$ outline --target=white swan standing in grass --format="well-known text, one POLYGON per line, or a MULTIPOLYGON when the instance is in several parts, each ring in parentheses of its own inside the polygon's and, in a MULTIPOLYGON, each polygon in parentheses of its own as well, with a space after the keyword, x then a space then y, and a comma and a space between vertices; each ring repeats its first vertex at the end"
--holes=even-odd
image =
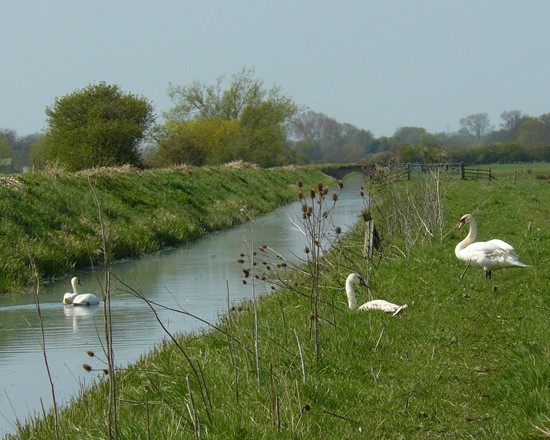
POLYGON ((455 254, 457 258, 464 261, 470 265, 481 267, 485 270, 486 279, 491 280, 491 271, 499 269, 513 267, 531 267, 520 261, 512 245, 500 239, 495 239, 484 242, 474 242, 477 236, 477 223, 474 217, 470 214, 464 214, 460 220, 457 228, 462 228, 466 223, 470 223, 470 229, 468 235, 455 248, 455 254))
POLYGON ((407 304, 401 306, 384 300, 372 300, 358 307, 357 306, 357 301, 355 293, 354 286, 356 284, 367 286, 362 277, 356 273, 351 273, 346 280, 345 288, 348 299, 348 304, 350 309, 363 311, 374 310, 379 310, 388 313, 390 313, 394 316, 401 313, 408 308, 407 304))
POLYGON ((67 305, 72 303, 74 306, 89 305, 95 305, 100 303, 99 298, 91 293, 79 294, 78 292, 80 283, 80 279, 77 277, 73 277, 71 280, 71 284, 73 291, 72 293, 68 292, 64 294, 63 300, 63 304, 67 305))

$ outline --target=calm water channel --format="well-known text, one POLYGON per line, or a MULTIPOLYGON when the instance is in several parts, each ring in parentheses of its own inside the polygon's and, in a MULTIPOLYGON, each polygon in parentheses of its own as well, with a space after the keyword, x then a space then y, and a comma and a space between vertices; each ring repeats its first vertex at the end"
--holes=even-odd
MULTIPOLYGON (((253 223, 210 235, 196 242, 139 259, 115 263, 111 269, 116 276, 151 300, 166 306, 181 309, 212 323, 227 309, 228 286, 231 303, 250 297, 250 288, 242 285, 241 266, 237 262, 240 252, 246 252, 252 229, 255 244, 265 243, 290 260, 302 255, 306 240, 293 224, 301 215, 299 203, 294 203, 257 219, 253 223)), ((33 296, 7 295, 0 297, 0 436, 13 432, 16 418, 23 422, 30 414, 40 414, 41 401, 45 408, 51 408, 51 390, 42 352, 40 324, 33 296)), ((85 354, 89 350, 102 354, 98 333, 103 334, 102 306, 78 308, 61 304, 63 294, 70 289, 68 280, 45 285, 45 292, 40 298, 48 361, 53 378, 58 404, 68 401, 81 387, 91 385, 95 376, 82 370, 83 362, 98 368, 105 367, 85 354)), ((151 311, 144 302, 127 293, 119 283, 113 281, 112 313, 115 362, 119 367, 134 362, 166 337, 151 311)), ((338 203, 334 223, 345 231, 356 222, 363 203, 359 195, 361 180, 360 175, 352 175, 347 178, 338 203)), ((159 309, 160 318, 171 332, 188 332, 201 329, 206 326, 192 317, 159 309)), ((91 270, 78 271, 82 286, 82 292, 91 292, 100 296, 102 275, 91 270)))

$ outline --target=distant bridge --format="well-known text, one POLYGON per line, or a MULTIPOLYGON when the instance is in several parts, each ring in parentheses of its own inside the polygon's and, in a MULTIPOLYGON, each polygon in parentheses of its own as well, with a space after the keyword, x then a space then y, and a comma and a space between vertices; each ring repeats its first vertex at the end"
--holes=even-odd
POLYGON ((374 171, 372 167, 367 167, 363 165, 357 164, 348 164, 340 166, 333 166, 321 169, 322 172, 338 180, 342 180, 346 175, 350 173, 357 172, 367 175, 371 174, 374 171))

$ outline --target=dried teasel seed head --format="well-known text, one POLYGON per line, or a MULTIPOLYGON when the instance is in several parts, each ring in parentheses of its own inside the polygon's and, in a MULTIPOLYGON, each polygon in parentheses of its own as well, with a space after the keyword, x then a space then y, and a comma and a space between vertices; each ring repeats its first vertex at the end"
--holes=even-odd
POLYGON ((82 365, 83 369, 88 372, 91 372, 92 371, 92 367, 86 363, 82 365))
POLYGON ((242 280, 242 284, 245 285, 247 284, 247 281, 246 280, 242 280))
POLYGON ((322 193, 324 196, 327 195, 329 190, 328 187, 325 187, 322 192, 322 193))
POLYGON ((300 200, 303 199, 303 194, 304 193, 300 192, 298 193, 298 197, 300 200))
POLYGON ((332 195, 332 199, 335 203, 338 199, 338 194, 334 192, 332 195))
POLYGON ((335 229, 336 234, 338 235, 342 233, 342 231, 340 227, 338 225, 335 229))
POLYGON ((303 183, 302 180, 298 180, 297 184, 299 188, 302 188, 303 187, 303 183))
POLYGON ((302 212, 307 212, 308 208, 308 206, 304 204, 301 208, 302 212))
POLYGON ((108 375, 109 373, 110 372, 106 369, 104 369, 102 370, 104 375, 108 375))
POLYGON ((306 246, 304 249, 304 252, 307 254, 309 254, 310 251, 309 247, 306 246))
POLYGON ((323 191, 323 184, 322 182, 318 182, 317 187, 318 191, 321 192, 323 191))
POLYGON ((245 261, 242 259, 240 259, 236 261, 240 264, 244 264, 245 261))
POLYGON ((338 188, 341 189, 345 186, 344 185, 342 181, 340 179, 338 182, 338 188))
POLYGON ((365 197, 363 196, 365 195, 363 191, 361 191, 360 194, 361 197, 365 197))
POLYGON ((88 351, 86 352, 89 357, 94 357, 95 355, 96 354, 92 351, 88 351))
POLYGON ((314 189, 311 189, 310 192, 310 198, 313 199, 315 198, 316 194, 314 189))

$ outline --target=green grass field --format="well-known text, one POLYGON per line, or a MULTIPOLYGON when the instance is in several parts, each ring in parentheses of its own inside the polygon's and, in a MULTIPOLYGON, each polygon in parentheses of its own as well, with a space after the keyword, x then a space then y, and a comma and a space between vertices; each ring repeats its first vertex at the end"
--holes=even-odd
MULTIPOLYGON (((221 320, 218 330, 178 338, 178 344, 167 343, 118 376, 118 439, 158 438, 273 439, 335 438, 404 439, 456 438, 465 439, 534 439, 550 436, 550 180, 536 176, 550 176, 550 166, 516 167, 492 167, 497 181, 464 181, 442 178, 438 185, 430 174, 387 187, 370 188, 374 196, 372 215, 383 240, 383 257, 377 253, 369 263, 360 256, 363 243, 362 222, 332 250, 320 273, 319 350, 315 350, 309 277, 286 270, 281 276, 292 289, 282 289, 257 300, 258 338, 254 340, 254 303, 250 301, 221 320), (454 255, 454 247, 468 233, 455 227, 462 214, 469 212, 477 217, 480 241, 498 237, 513 244, 522 260, 532 268, 496 270, 491 281, 486 280, 482 268, 466 268, 454 255), (404 314, 394 317, 377 312, 350 312, 343 288, 345 278, 351 270, 367 275, 373 297, 410 305, 404 314), (437 207, 440 222, 430 223, 437 207)), ((88 392, 59 414, 61 439, 106 439, 107 380, 88 392)), ((52 416, 19 430, 20 439, 56 438, 52 416)), ((367 301, 366 291, 357 289, 360 303, 367 301)))

